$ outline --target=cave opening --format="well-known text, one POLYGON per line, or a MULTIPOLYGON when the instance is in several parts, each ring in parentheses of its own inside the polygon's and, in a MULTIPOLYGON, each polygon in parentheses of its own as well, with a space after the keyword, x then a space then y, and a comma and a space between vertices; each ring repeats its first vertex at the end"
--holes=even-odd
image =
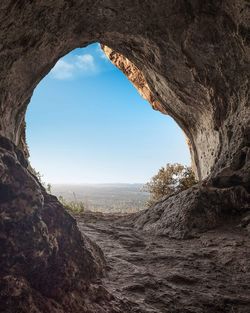
POLYGON ((151 108, 147 100, 142 97, 123 73, 110 60, 98 43, 94 43, 84 48, 75 49, 57 61, 54 67, 35 89, 26 113, 26 141, 29 151, 29 158, 31 166, 49 190, 58 197, 66 201, 84 203, 84 207, 94 211, 131 213, 145 208, 149 195, 143 188, 144 184, 157 172, 159 168, 169 163, 178 163, 190 166, 190 154, 184 133, 171 117, 151 108))

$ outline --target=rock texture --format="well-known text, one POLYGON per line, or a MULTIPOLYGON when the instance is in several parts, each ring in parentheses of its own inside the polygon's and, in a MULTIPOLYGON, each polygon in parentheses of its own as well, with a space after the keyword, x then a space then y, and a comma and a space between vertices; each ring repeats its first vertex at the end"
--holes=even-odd
MULTIPOLYGON (((164 199, 147 210, 137 214, 129 219, 134 219, 134 226, 158 235, 166 235, 176 238, 185 238, 202 231, 210 229, 219 225, 230 217, 236 218, 250 208, 250 171, 249 160, 250 152, 249 148, 250 144, 249 139, 249 118, 250 114, 249 105, 248 103, 245 111, 248 115, 245 120, 246 124, 246 128, 242 127, 244 139, 233 156, 230 149, 226 152, 231 164, 228 166, 223 162, 221 171, 215 175, 210 169, 206 173, 203 171, 208 169, 203 161, 197 162, 197 150, 192 141, 192 136, 187 137, 187 143, 190 149, 192 160, 192 165, 197 177, 206 178, 205 182, 180 194, 164 199)), ((180 122, 164 102, 160 102, 151 90, 143 73, 127 58, 121 54, 104 45, 103 44, 102 49, 113 64, 122 70, 138 91, 152 106, 152 108, 158 110, 164 114, 169 114, 173 116, 177 122, 180 122)), ((206 142, 206 146, 200 145, 198 149, 210 149, 206 142)), ((249 94, 246 94, 245 102, 249 103, 249 94)), ((230 132, 231 137, 234 132, 230 132)), ((204 123, 208 123, 207 119, 204 123)), ((215 156, 212 151, 212 156, 215 156)), ((249 68, 249 61, 247 65, 249 68)))
POLYGON ((77 218, 80 230, 100 245, 104 252, 109 265, 108 274, 103 281, 106 288, 118 297, 124 300, 130 299, 132 309, 136 312, 149 313, 228 313, 236 312, 243 313, 248 313, 250 305, 250 246, 249 235, 233 221, 228 225, 203 234, 196 238, 185 240, 177 240, 169 239, 163 236, 153 236, 137 230, 121 221, 119 218, 90 215, 77 218))
POLYGON ((164 106, 159 102, 153 94, 149 87, 143 74, 137 67, 124 56, 114 51, 110 48, 106 46, 103 45, 102 48, 107 57, 109 58, 111 62, 123 72, 138 91, 142 97, 150 103, 153 109, 161 111, 162 113, 166 113, 165 109, 164 111, 164 106))
MULTIPOLYGON (((38 1, 5 0, 0 2, 0 212, 1 265, 0 270, 0 312, 53 312, 57 313, 80 312, 130 312, 128 304, 122 303, 106 291, 99 279, 104 273, 105 263, 100 249, 79 233, 75 222, 64 210, 55 198, 46 194, 42 187, 27 168, 27 150, 25 144, 25 112, 35 87, 54 65, 59 58, 75 48, 84 46, 97 41, 119 54, 111 53, 114 58, 122 60, 118 65, 131 79, 136 86, 143 80, 142 92, 154 107, 172 116, 184 131, 190 142, 192 154, 198 177, 203 180, 201 184, 188 191, 167 199, 128 221, 138 228, 153 232, 180 238, 193 236, 223 222, 234 210, 238 219, 249 210, 250 152, 249 98, 250 20, 248 0, 212 0, 142 1, 138 0, 118 1, 104 0, 90 1, 74 0, 38 1), (138 77, 131 78, 137 72, 138 77)), ((250 218, 246 215, 241 223, 247 228, 250 218)), ((205 307, 196 312, 210 312, 205 307)))
POLYGON ((152 234, 163 235, 174 238, 182 239, 195 237, 197 234, 227 223, 233 220, 238 222, 243 214, 248 214, 249 210, 250 195, 245 189, 240 186, 220 189, 212 187, 206 187, 197 185, 176 195, 165 198, 151 207, 128 218, 137 229, 142 229, 152 234))
POLYGON ((0 244, 0 311, 4 313, 25 312, 35 313, 82 312, 124 312, 119 309, 120 303, 102 287, 98 281, 105 273, 106 265, 102 250, 85 236, 80 234, 75 221, 65 210, 55 197, 47 194, 36 178, 28 171, 28 163, 25 159, 24 154, 5 138, 0 137, 0 244))

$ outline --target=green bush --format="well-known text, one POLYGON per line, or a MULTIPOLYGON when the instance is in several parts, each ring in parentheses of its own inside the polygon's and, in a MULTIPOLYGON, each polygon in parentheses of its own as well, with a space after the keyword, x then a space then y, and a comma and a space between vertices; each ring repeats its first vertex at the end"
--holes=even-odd
POLYGON ((170 195, 174 193, 177 193, 186 189, 192 186, 197 183, 194 173, 190 167, 182 165, 177 163, 173 164, 168 164, 164 167, 160 168, 160 169, 156 175, 152 177, 150 181, 144 186, 144 190, 150 193, 150 198, 147 205, 151 205, 160 200, 162 197, 170 195))

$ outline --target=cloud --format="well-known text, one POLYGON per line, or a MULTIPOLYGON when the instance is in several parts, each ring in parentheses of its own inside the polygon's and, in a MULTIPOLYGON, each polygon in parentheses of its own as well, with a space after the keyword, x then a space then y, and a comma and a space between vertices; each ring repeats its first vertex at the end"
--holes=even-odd
POLYGON ((56 64, 51 71, 53 78, 61 80, 72 78, 74 73, 74 65, 62 59, 60 59, 56 64))
POLYGON ((94 74, 98 72, 98 68, 95 61, 94 57, 90 54, 84 54, 80 55, 76 55, 67 59, 67 62, 64 58, 59 60, 51 71, 52 77, 55 79, 61 80, 65 80, 73 78, 77 76, 86 75, 90 75, 94 74))
POLYGON ((76 58, 76 66, 80 69, 85 72, 95 72, 97 68, 96 67, 95 61, 93 56, 90 54, 85 54, 81 55, 77 55, 76 58))

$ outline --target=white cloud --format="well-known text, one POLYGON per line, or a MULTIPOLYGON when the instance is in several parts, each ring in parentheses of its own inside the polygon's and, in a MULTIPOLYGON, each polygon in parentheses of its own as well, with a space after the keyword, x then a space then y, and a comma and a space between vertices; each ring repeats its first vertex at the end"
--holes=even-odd
POLYGON ((66 61, 65 59, 61 59, 59 60, 51 71, 52 76, 54 79, 65 80, 81 75, 91 75, 95 73, 97 73, 98 69, 97 65, 96 65, 94 57, 90 54, 85 54, 81 55, 77 55, 72 57, 66 61))
POLYGON ((94 57, 90 54, 82 54, 84 55, 80 55, 76 56, 76 66, 80 69, 85 72, 94 72, 96 71, 96 67, 94 57))
POLYGON ((68 79, 72 77, 73 77, 74 71, 74 65, 62 59, 60 59, 56 64, 52 70, 51 71, 52 74, 55 79, 57 79, 61 80, 68 79))

